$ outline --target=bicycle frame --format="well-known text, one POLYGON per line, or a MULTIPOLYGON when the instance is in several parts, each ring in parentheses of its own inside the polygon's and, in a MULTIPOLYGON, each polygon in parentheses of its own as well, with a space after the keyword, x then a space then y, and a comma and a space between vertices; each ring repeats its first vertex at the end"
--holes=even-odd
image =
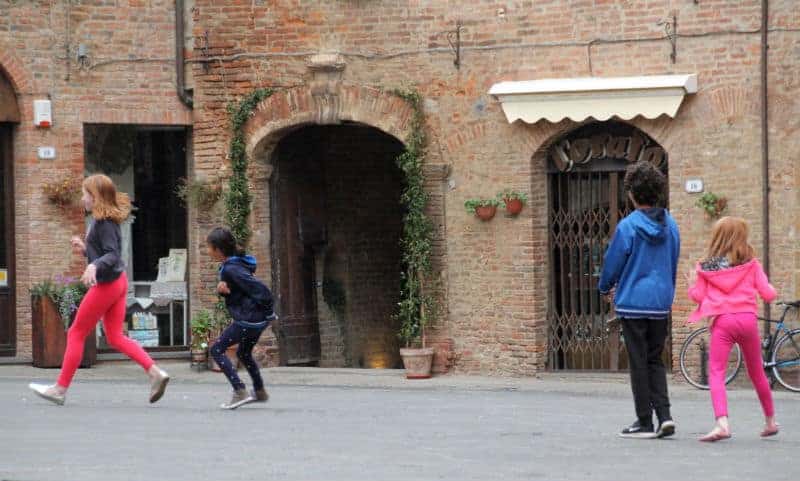
MULTIPOLYGON (((790 304, 786 304, 779 320, 777 320, 761 317, 757 318, 769 324, 777 324, 775 331, 770 328, 768 334, 769 343, 765 346, 762 344, 762 355, 764 370, 770 370, 778 364, 770 361, 772 351, 776 346, 777 341, 780 337, 780 333, 784 331, 789 332, 790 330, 785 327, 785 319, 789 311, 796 308, 790 304)), ((792 361, 788 364, 784 362, 780 364, 784 365, 800 365, 800 360, 792 361)), ((800 350, 794 340, 790 336, 790 340, 796 349, 800 350)))

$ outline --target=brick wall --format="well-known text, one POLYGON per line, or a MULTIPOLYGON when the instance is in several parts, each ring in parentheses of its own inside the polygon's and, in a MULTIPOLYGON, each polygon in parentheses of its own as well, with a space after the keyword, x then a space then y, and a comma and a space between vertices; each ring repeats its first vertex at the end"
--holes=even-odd
POLYGON ((30 307, 29 286, 51 275, 67 271, 80 273, 82 260, 71 254, 69 238, 83 231, 83 220, 78 210, 63 211, 49 204, 42 193, 42 184, 66 175, 82 176, 84 165, 83 127, 84 123, 123 123, 192 125, 192 113, 179 102, 175 92, 174 45, 174 8, 172 2, 111 2, 98 0, 82 2, 0 2, 0 69, 6 73, 17 93, 22 117, 14 132, 14 154, 16 189, 17 309, 17 354, 22 359, 31 359, 30 307), (48 99, 52 101, 53 127, 42 131, 33 127, 33 99, 48 99), (53 146, 57 151, 55 160, 38 160, 37 146, 53 146), (75 59, 79 43, 87 46, 88 62, 82 65, 75 59))
MULTIPOLYGON (((551 141, 580 124, 567 120, 558 123, 508 124, 497 102, 485 93, 495 81, 556 77, 613 76, 698 73, 700 92, 686 98, 676 118, 636 119, 631 122, 669 151, 670 205, 683 234, 682 271, 702 255, 710 227, 682 187, 687 178, 702 177, 708 189, 729 197, 729 213, 751 220, 753 243, 762 253, 759 90, 760 1, 703 0, 699 2, 630 0, 399 2, 393 0, 316 2, 292 0, 218 2, 197 0, 192 11, 194 43, 190 63, 195 86, 193 175, 208 177, 227 173, 227 103, 262 85, 279 91, 262 105, 247 126, 249 152, 253 153, 252 185, 255 198, 253 251, 269 263, 269 155, 288 128, 346 119, 374 126, 404 140, 409 111, 382 89, 415 84, 424 97, 430 137, 428 187, 434 197, 437 232, 436 258, 444 302, 435 334, 454 350, 456 372, 527 376, 544 367, 548 295, 547 204, 544 153, 551 141), (462 208, 465 198, 491 195, 508 186, 529 193, 530 202, 517 219, 500 215, 487 224, 477 221, 462 208), (661 21, 674 12, 678 18, 677 60, 673 64, 661 21), (445 33, 459 21, 463 22, 461 64, 457 70, 445 33), (339 52, 343 65, 323 71, 308 67, 313 54, 339 52)), ((48 231, 40 241, 52 253, 69 239, 64 219, 42 202, 38 185, 46 175, 81 167, 81 129, 58 130, 94 117, 181 123, 192 120, 174 96, 170 62, 110 63, 82 73, 73 64, 69 81, 64 80, 65 2, 49 7, 22 3, 0 7, 0 62, 20 90, 23 113, 29 120, 32 98, 52 91, 57 127, 43 134, 23 125, 16 134, 18 180, 18 246, 28 246, 32 232, 48 231), (45 172, 32 147, 45 140, 60 149, 59 159, 45 172)), ((794 0, 770 1, 770 93, 771 275, 783 298, 800 296, 800 257, 797 252, 799 170, 796 161, 800 123, 797 79, 800 19, 794 0)), ((91 40, 90 52, 98 58, 124 56, 171 57, 171 15, 166 4, 131 5, 121 1, 116 6, 72 5, 71 45, 91 40)), ((190 213, 193 306, 206 302, 213 282, 213 267, 201 250, 203 235, 219 220, 209 213, 190 213)), ((41 277, 53 262, 65 264, 65 257, 38 259, 22 247, 19 280, 23 285, 41 277)), ((681 325, 690 308, 680 276, 672 339, 677 347, 688 330, 681 325)), ((19 295, 19 319, 28 319, 28 301, 19 295)), ((29 337, 20 321, 20 343, 29 337)))

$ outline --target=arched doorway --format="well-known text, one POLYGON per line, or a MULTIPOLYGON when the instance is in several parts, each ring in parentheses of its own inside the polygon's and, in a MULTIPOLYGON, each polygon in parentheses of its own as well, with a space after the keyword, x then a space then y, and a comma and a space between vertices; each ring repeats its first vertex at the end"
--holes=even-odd
POLYGON ((16 326, 15 285, 14 208, 14 194, 12 136, 14 124, 20 122, 20 115, 15 93, 11 84, 0 69, 0 356, 16 356, 16 326))
MULTIPOLYGON (((627 369, 627 359, 618 324, 608 324, 610 306, 600 297, 597 287, 605 251, 618 222, 632 210, 623 185, 624 174, 628 164, 637 161, 650 161, 668 174, 667 154, 661 146, 643 132, 625 123, 611 121, 589 123, 565 135, 550 146, 547 153, 549 212, 550 290, 548 314, 548 367, 552 370, 612 370, 627 369)), ((666 207, 668 195, 662 200, 666 207)))
POLYGON ((397 329, 393 316, 399 297, 401 264, 400 240, 403 212, 400 202, 403 175, 394 162, 405 147, 395 138, 373 127, 350 123, 338 125, 308 125, 295 129, 279 140, 269 159, 273 167, 270 183, 273 284, 280 321, 276 332, 281 365, 310 365, 328 367, 394 367, 399 363, 397 329))

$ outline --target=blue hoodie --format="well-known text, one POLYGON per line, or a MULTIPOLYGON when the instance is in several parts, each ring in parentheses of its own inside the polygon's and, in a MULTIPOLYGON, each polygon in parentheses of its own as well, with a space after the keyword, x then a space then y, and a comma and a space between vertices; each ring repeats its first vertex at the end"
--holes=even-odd
POLYGON ((606 294, 616 286, 614 302, 617 316, 624 318, 665 318, 669 316, 675 293, 675 284, 680 246, 680 240, 678 228, 675 222, 664 208, 637 209, 619 223, 605 255, 603 269, 598 287, 601 294, 606 294))
POLYGON ((264 328, 275 318, 273 311, 273 297, 266 285, 254 276, 257 266, 256 259, 251 255, 240 256, 233 256, 228 258, 221 264, 219 272, 220 280, 225 282, 230 290, 229 294, 224 296, 226 305, 235 322, 243 327, 264 328))

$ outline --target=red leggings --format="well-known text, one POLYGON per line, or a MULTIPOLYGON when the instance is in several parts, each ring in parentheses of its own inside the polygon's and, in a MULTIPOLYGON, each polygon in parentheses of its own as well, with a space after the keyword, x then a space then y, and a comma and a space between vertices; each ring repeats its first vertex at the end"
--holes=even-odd
POLYGON ((79 306, 75 321, 69 329, 67 339, 67 344, 60 375, 57 384, 65 388, 69 386, 82 358, 85 340, 102 316, 105 335, 110 346, 131 358, 146 370, 153 366, 154 362, 138 343, 128 338, 123 335, 123 324, 126 312, 126 301, 128 284, 126 274, 122 273, 119 278, 112 282, 106 283, 99 283, 91 287, 79 306))

